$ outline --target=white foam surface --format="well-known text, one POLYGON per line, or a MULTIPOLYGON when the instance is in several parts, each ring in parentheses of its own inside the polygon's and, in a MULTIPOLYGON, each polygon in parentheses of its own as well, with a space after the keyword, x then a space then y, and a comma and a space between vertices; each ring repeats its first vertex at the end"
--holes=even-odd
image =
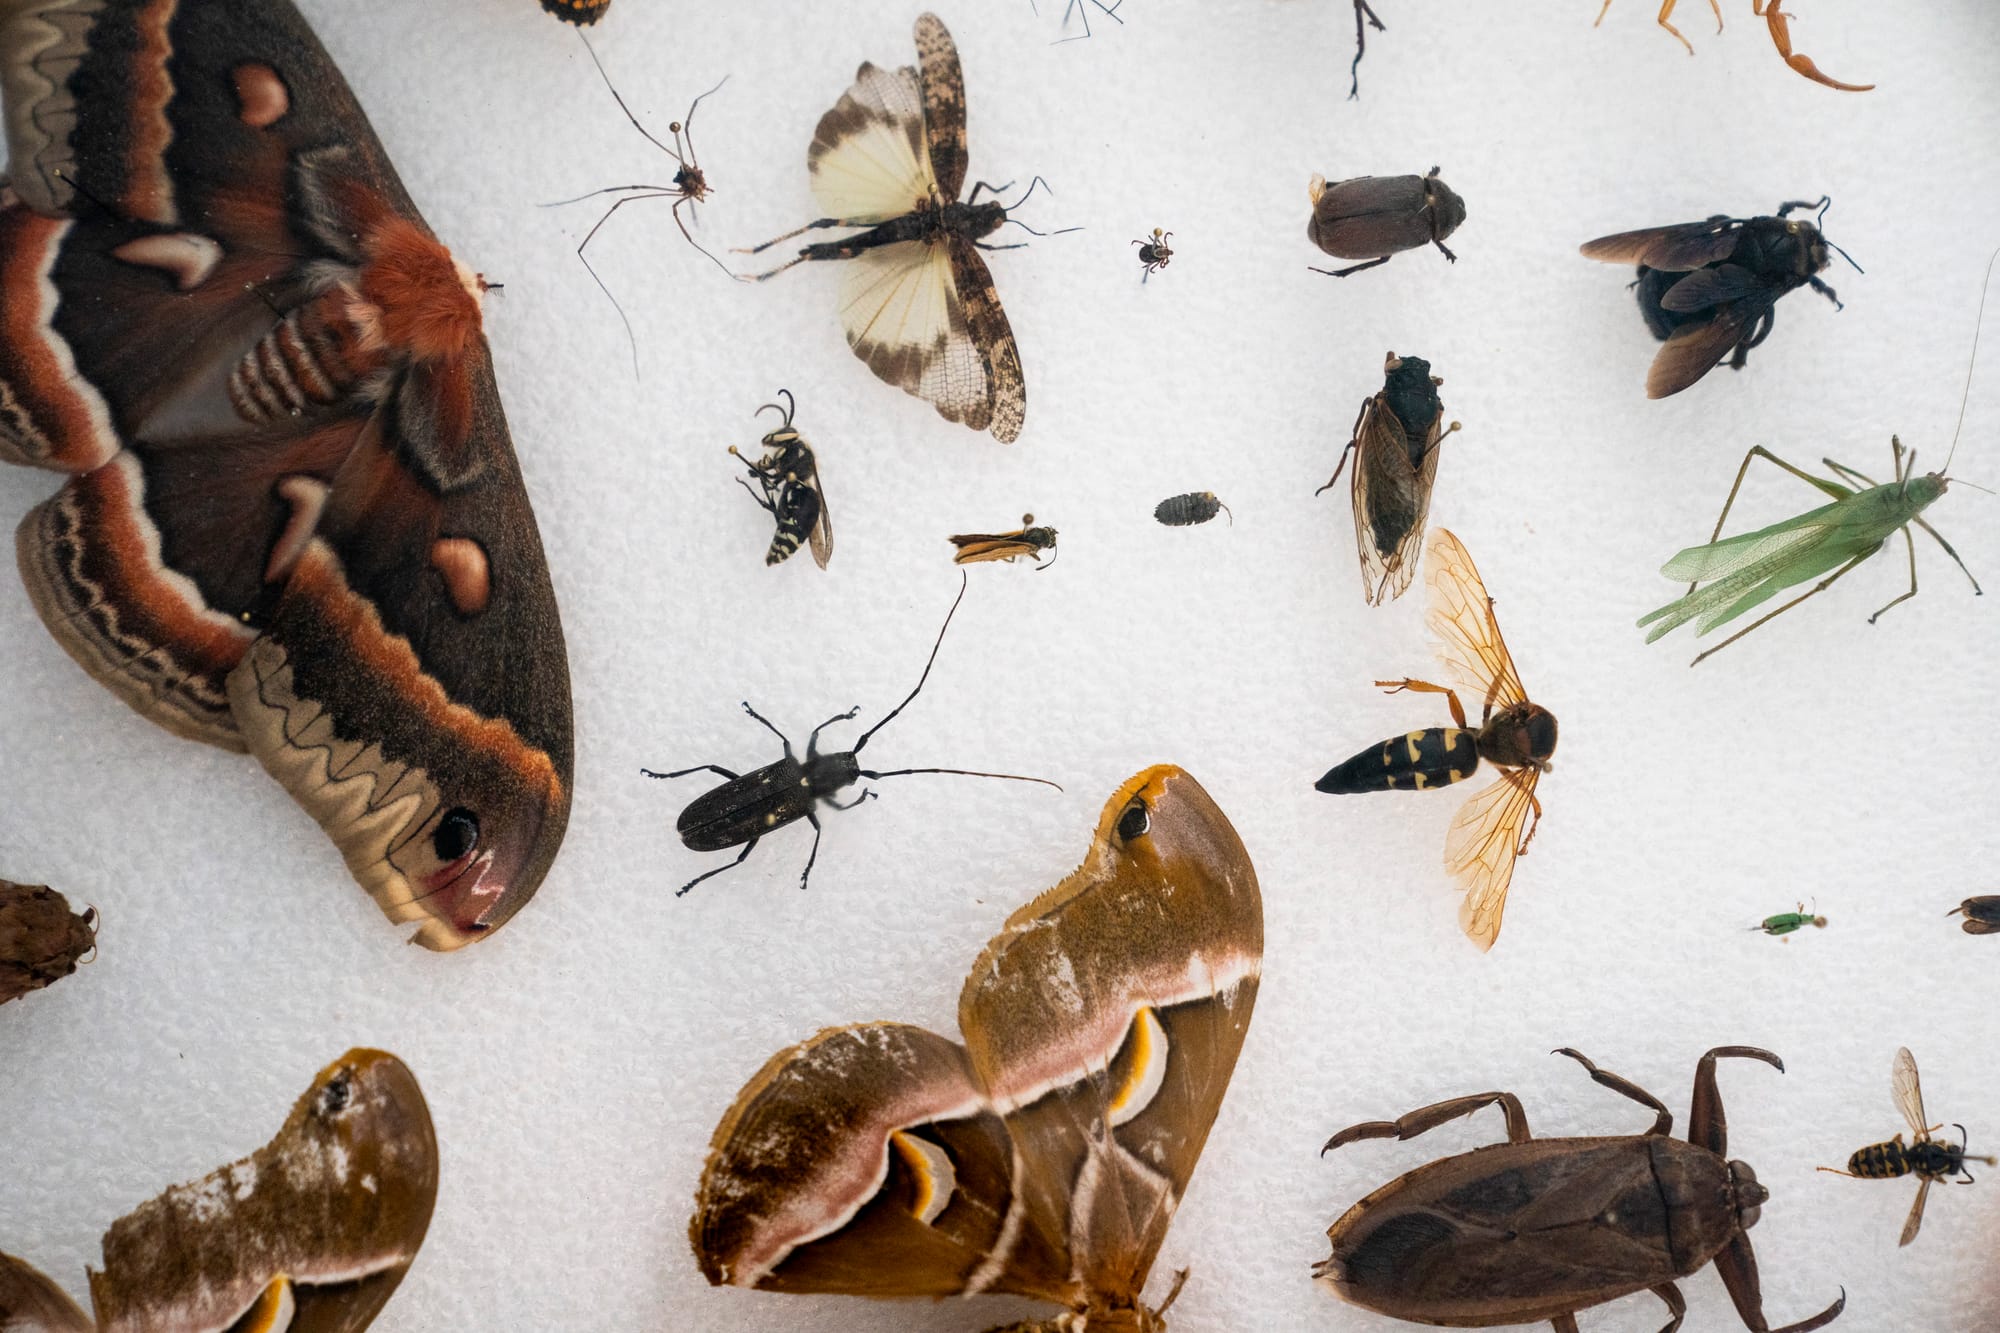
MULTIPOLYGON (((379 1329, 979 1330, 1046 1309, 1008 1300, 895 1305, 708 1289, 684 1236, 710 1130, 767 1055, 831 1022, 899 1018, 951 1033, 963 972, 1009 912, 1075 865, 1109 791, 1146 763, 1179 762, 1230 812, 1261 873, 1268 922, 1264 988, 1234 1083, 1149 1288, 1190 1266, 1176 1330, 1391 1328, 1309 1282, 1332 1218, 1403 1169, 1499 1137, 1498 1116, 1318 1158, 1331 1131, 1467 1092, 1515 1090, 1539 1134, 1638 1132, 1646 1117, 1547 1052, 1569 1044, 1684 1110, 1698 1054, 1724 1042, 1773 1047, 1789 1067, 1724 1066, 1733 1147, 1773 1191, 1755 1235, 1772 1324, 1803 1318, 1847 1287, 1846 1331, 2000 1327, 2000 1179, 1934 1190, 1921 1240, 1894 1246, 1914 1186, 1814 1173, 1900 1128, 1887 1085, 1896 1046, 1917 1052, 1934 1117, 1966 1122, 1975 1152, 2000 1141, 2000 941, 1968 938, 1943 914, 1967 893, 2000 891, 2000 786, 1992 778, 2000 611, 1920 536, 1919 597, 1866 624, 1908 581, 1901 541, 1827 594, 1691 672, 1688 633, 1649 647, 1632 621, 1675 594, 1657 566, 1707 534, 1745 448, 1885 471, 1891 431, 1941 465, 1959 408, 1983 266, 2000 236, 2000 12, 1982 1, 1797 0, 1796 46, 1874 93, 1836 94, 1787 73, 1746 4, 1680 6, 1690 59, 1638 1, 1549 5, 1380 1, 1358 102, 1347 101, 1351 12, 1330 0, 1129 1, 1089 39, 1055 46, 1063 0, 990 0, 945 11, 966 65, 972 179, 1050 182, 1020 216, 1053 236, 990 257, 1030 384, 1025 433, 1003 448, 875 380, 842 344, 830 265, 736 286, 681 240, 664 205, 623 210, 591 252, 631 319, 639 355, 572 252, 598 210, 545 202, 671 172, 618 115, 576 37, 525 0, 306 4, 436 231, 493 281, 486 323, 562 606, 576 693, 576 806, 566 846, 540 896, 496 939, 452 957, 407 947, 347 878, 336 850, 256 765, 151 728, 82 674, 40 628, 16 578, 0 579, 0 874, 55 885, 104 915, 98 962, 0 1014, 0 1240, 80 1295, 103 1228, 136 1203, 262 1145, 319 1066, 356 1043, 400 1053, 427 1090, 444 1153, 435 1223, 379 1329), (1320 797, 1311 781, 1350 752, 1443 715, 1369 681, 1434 670, 1417 594, 1379 611, 1362 605, 1344 491, 1314 499, 1389 348, 1431 359, 1454 419, 1432 510, 1475 554, 1529 689, 1563 724, 1544 822, 1490 956, 1461 939, 1439 853, 1458 794, 1320 797), (740 870, 674 897, 712 859, 681 848, 672 821, 703 781, 648 782, 638 770, 775 758, 745 699, 795 735, 852 704, 875 719, 912 684, 958 583, 944 535, 1007 526, 1028 509, 1064 534, 1053 570, 980 566, 926 691, 867 751, 880 766, 951 765, 1048 775, 1067 791, 940 777, 892 778, 864 809, 830 816, 810 891, 796 887, 809 829, 774 834, 740 870), (1653 348, 1618 269, 1577 257, 1585 238, 1831 192, 1827 231, 1869 271, 1828 270, 1847 309, 1796 293, 1748 367, 1654 404, 1641 391, 1653 348), (1469 205, 1453 267, 1425 251, 1343 282, 1308 273, 1306 179, 1421 171, 1436 163, 1469 205), (769 529, 725 452, 769 428, 751 410, 790 387, 836 519, 833 567, 760 564, 769 529), (1192 488, 1218 492, 1235 525, 1162 529, 1153 504, 1192 488), (1785 944, 1745 928, 1804 898, 1832 921, 1785 944), (1173 265, 1141 286, 1131 238, 1172 229, 1173 265)), ((803 149, 860 61, 914 63, 908 5, 672 5, 620 0, 592 38, 626 98, 657 130, 726 74, 694 125, 714 191, 696 233, 720 254, 811 218, 803 149)), ((1991 327, 1953 474, 2000 487, 2000 330, 1991 327)), ((2000 501, 1959 487, 1930 516, 2000 594, 2000 501)), ((1746 526, 1816 505, 1810 489, 1772 470, 1744 486, 1746 526)), ((1686 1281, 1689 1333, 1740 1326, 1713 1272, 1686 1281)), ((51 477, 0 472, 0 528, 53 491, 51 477)), ((1647 1297, 1584 1316, 1586 1328, 1655 1330, 1665 1313, 1647 1297)))

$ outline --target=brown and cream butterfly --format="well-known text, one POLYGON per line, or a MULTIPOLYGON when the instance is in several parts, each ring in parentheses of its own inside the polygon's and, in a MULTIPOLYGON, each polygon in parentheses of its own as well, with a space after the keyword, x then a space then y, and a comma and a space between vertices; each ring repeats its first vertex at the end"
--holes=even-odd
POLYGON ((1006 206, 978 196, 995 188, 977 181, 964 201, 958 200, 968 167, 965 90, 957 49, 942 21, 927 12, 915 21, 915 39, 921 67, 886 70, 864 62, 847 94, 820 121, 808 153, 812 193, 827 215, 748 251, 755 254, 811 230, 832 227, 867 229, 843 240, 808 244, 789 262, 756 277, 761 281, 806 261, 852 260, 841 287, 840 316, 852 350, 878 377, 932 403, 942 416, 1011 443, 1020 435, 1027 398, 1017 345, 980 249, 1006 249, 982 241, 1008 221, 1006 206))
POLYGON ((320 1073, 271 1142, 251 1156, 163 1193, 113 1224, 102 1239, 103 1268, 88 1275, 94 1318, 83 1311, 61 1287, 21 1259, 0 1252, 0 1329, 50 1333, 348 1333, 367 1328, 393 1294, 417 1254, 433 1212, 439 1175, 437 1144, 427 1105, 414 1076, 397 1057, 380 1051, 355 1048, 320 1073))
POLYGON ((1131 778, 1106 803, 1085 862, 1061 883, 1016 912, 973 965, 958 1002, 963 1045, 916 1026, 881 1021, 829 1029, 773 1057, 746 1086, 715 1131, 689 1232, 696 1257, 709 1282, 784 1291, 908 1297, 1010 1293, 1055 1302, 1067 1312, 1043 1321, 1010 1325, 1006 1333, 1158 1333, 1163 1312, 1142 1302, 1148 1275, 1204 1145, 1250 1022, 1261 970, 1262 904, 1254 867, 1227 817, 1188 773, 1162 765, 1131 778))
POLYGON ((506 426, 480 318, 485 281, 455 260, 424 224, 342 76, 290 0, 0 0, 0 69, 11 180, 0 210, 0 458, 73 474, 61 491, 29 513, 18 533, 19 562, 33 603, 61 646, 124 701, 174 733, 255 755, 336 842, 352 874, 393 921, 420 922, 419 943, 453 949, 500 926, 536 891, 560 845, 570 806, 572 724, 565 650, 540 540, 506 426))

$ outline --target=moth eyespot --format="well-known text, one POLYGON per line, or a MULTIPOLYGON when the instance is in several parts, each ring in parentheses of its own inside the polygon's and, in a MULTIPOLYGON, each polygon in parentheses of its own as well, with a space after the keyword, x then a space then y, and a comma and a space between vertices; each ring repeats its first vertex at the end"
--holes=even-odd
POLYGON ((1116 832, 1122 841, 1130 841, 1146 834, 1150 827, 1150 815, 1143 801, 1135 799, 1120 815, 1116 828, 1116 832))
POLYGON ((474 850, 478 843, 480 829, 477 816, 469 810, 459 807, 446 812, 433 835, 433 849, 439 861, 448 864, 459 860, 474 850))
POLYGON ((328 1082, 322 1090, 318 1103, 319 1114, 326 1119, 336 1116, 345 1110, 351 1099, 350 1071, 344 1070, 328 1082))

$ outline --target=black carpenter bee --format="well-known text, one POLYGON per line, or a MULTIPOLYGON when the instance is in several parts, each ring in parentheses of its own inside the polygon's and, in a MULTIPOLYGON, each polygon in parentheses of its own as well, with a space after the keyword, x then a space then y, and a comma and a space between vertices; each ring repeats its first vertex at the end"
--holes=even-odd
POLYGON ((1822 219, 1830 201, 1825 196, 1816 202, 1793 201, 1782 204, 1775 215, 1743 219, 1717 215, 1704 221, 1625 232, 1594 239, 1580 247, 1583 256, 1610 263, 1636 263, 1638 304, 1649 329, 1665 343, 1654 360, 1647 379, 1648 398, 1663 398, 1688 388, 1726 359, 1733 370, 1743 368, 1749 351, 1770 335, 1777 299, 1804 285, 1841 307, 1835 291, 1817 276, 1828 266, 1831 246, 1816 223, 1790 218, 1795 210, 1812 209, 1822 219))
POLYGON ((776 527, 764 562, 776 566, 795 552, 802 542, 809 542, 814 561, 824 570, 834 548, 829 512, 820 483, 814 452, 792 425, 795 402, 787 389, 778 391, 788 400, 784 407, 772 402, 757 410, 781 410, 784 424, 762 438, 765 455, 754 463, 732 445, 729 452, 743 461, 758 485, 754 489, 744 478, 737 478, 765 510, 772 514, 776 527))

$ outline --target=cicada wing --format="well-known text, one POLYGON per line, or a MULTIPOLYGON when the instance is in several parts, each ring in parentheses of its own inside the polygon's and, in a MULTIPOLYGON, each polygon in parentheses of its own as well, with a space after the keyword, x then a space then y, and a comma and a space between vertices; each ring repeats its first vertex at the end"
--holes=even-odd
POLYGON ((1730 257, 1739 241, 1740 219, 1717 219, 1709 221, 1642 229, 1609 235, 1584 243, 1579 249, 1583 256, 1604 262, 1641 264, 1653 268, 1672 271, 1691 270, 1730 257))
MULTIPOLYGON (((1927 1122, 1916 1061, 1907 1047, 1899 1048, 1892 1067, 1892 1094, 1898 1108, 1918 1140, 1929 1138, 1931 1127, 1927 1122)), ((1906 1232, 1906 1237, 1914 1235, 1915 1221, 1906 1232)))
POLYGON ((1524 702, 1528 698, 1493 615, 1491 600, 1465 547, 1447 528, 1432 529, 1428 545, 1429 626, 1439 641, 1439 656, 1463 688, 1477 696, 1483 710, 1524 702))
POLYGON ((1483 951, 1491 949, 1499 934, 1515 862, 1527 845, 1521 833, 1535 804, 1533 796, 1540 774, 1536 769, 1502 769, 1500 778, 1468 799, 1453 820, 1446 837, 1445 865, 1466 891, 1458 916, 1464 933, 1483 951))
POLYGON ((1357 546, 1362 570, 1364 597, 1371 606, 1402 596, 1413 580, 1419 559, 1438 458, 1439 423, 1434 422, 1421 450, 1420 461, 1413 464, 1411 442, 1394 412, 1383 409, 1378 398, 1369 400, 1356 433, 1352 494, 1357 546))
POLYGON ((1916 1237, 1919 1231, 1929 1190, 1933 1182, 1931 1178, 1925 1177, 1920 1180, 1918 1191, 1899 1238, 1899 1247, 1909 1245, 1916 1237))

